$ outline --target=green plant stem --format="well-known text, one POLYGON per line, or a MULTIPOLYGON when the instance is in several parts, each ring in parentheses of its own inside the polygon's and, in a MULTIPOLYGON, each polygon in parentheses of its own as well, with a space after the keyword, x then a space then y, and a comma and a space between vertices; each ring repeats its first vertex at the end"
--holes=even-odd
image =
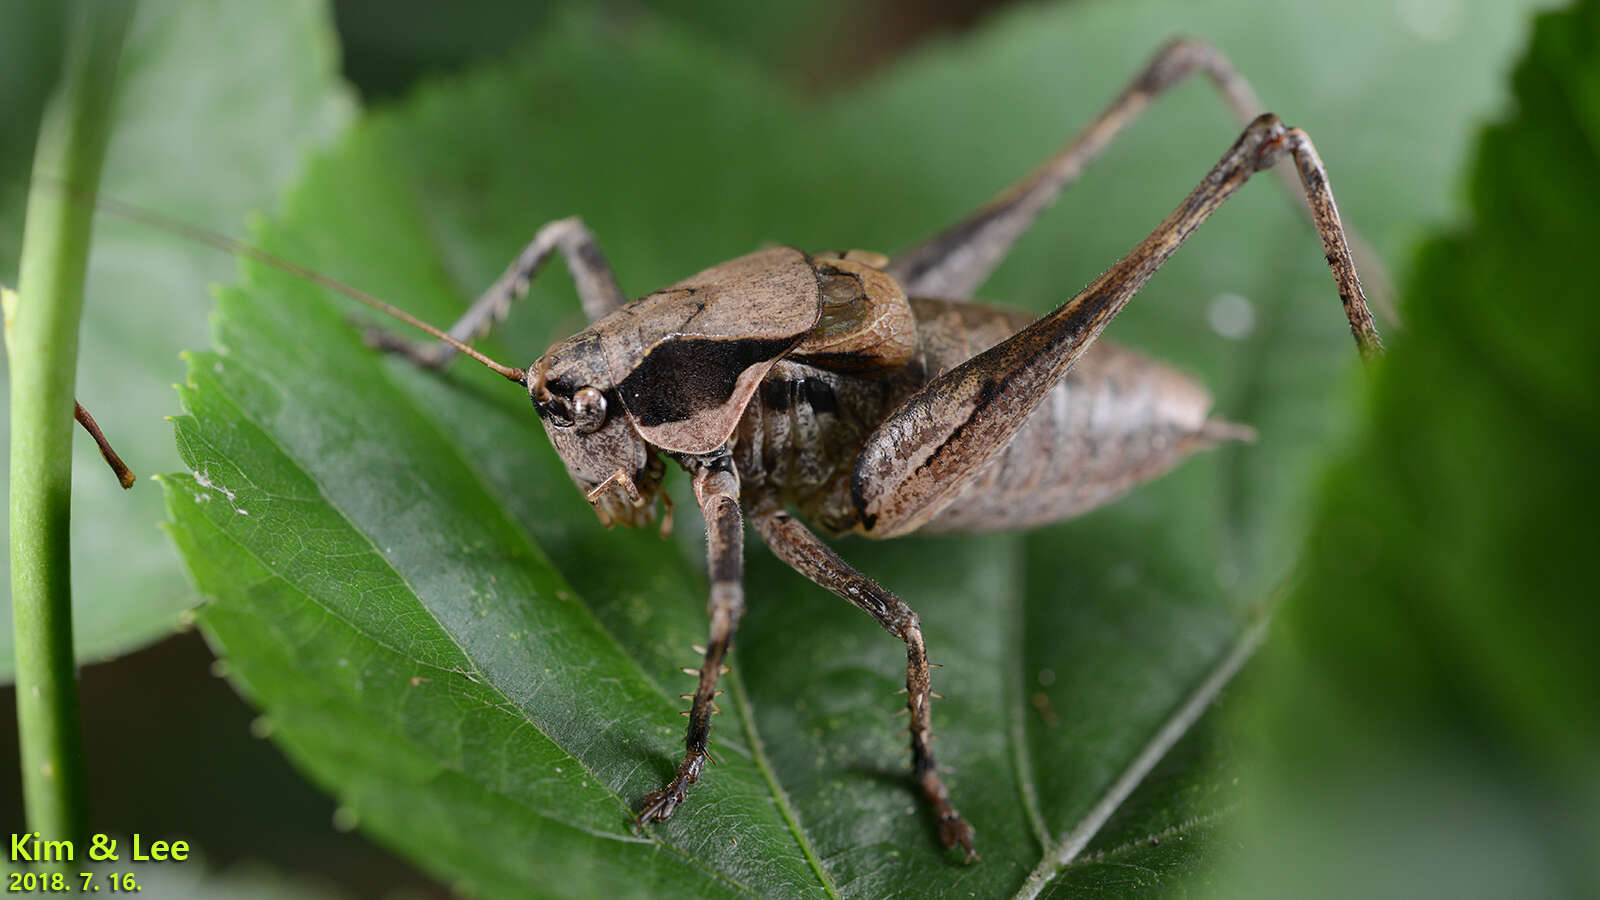
POLYGON ((86 831, 86 789, 72 638, 69 533, 75 370, 93 206, 82 199, 96 190, 109 136, 109 116, 119 58, 133 0, 104 0, 79 5, 69 36, 63 78, 45 111, 35 161, 35 186, 29 195, 20 268, 19 298, 6 324, 11 373, 10 541, 17 698, 23 785, 28 827, 49 839, 67 839, 82 847, 86 831))

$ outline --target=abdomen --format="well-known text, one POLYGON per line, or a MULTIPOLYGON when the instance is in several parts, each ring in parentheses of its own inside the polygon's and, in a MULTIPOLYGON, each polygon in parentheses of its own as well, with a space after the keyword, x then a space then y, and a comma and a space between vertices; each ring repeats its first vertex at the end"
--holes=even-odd
MULTIPOLYGON (((1049 391, 1001 453, 973 476, 968 486, 920 530, 926 532, 978 531, 1026 528, 1083 514, 1170 470, 1191 453, 1230 439, 1250 438, 1250 429, 1209 418, 1211 394, 1191 376, 1136 352, 1102 339, 1085 352, 1065 378, 1049 391)), ((896 405, 933 378, 1007 338, 1032 321, 1030 316, 969 302, 912 299, 918 330, 917 354, 904 370, 888 378, 842 374, 785 361, 776 366, 737 430, 736 457, 746 484, 774 489, 816 525, 833 533, 853 530, 858 514, 849 496, 849 474, 866 436, 896 405)))
MULTIPOLYGON (((1197 380, 1172 367, 1106 340, 1096 342, 1045 396, 1007 446, 977 474, 958 496, 920 530, 927 532, 985 531, 1027 528, 1084 514, 1167 472, 1192 453, 1228 440, 1253 438, 1251 429, 1208 417, 1213 397, 1197 380)), ((1029 315, 999 311, 972 303, 913 300, 919 326, 919 346, 929 379, 1003 340, 1033 320, 1029 315)))

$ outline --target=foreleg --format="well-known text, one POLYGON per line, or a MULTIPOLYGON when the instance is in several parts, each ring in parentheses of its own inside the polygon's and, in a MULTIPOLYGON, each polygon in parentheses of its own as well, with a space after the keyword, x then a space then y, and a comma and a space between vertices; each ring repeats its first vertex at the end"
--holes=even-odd
MULTIPOLYGON (((578 217, 552 221, 540 228, 533 239, 504 272, 448 331, 451 337, 464 343, 487 334, 496 322, 504 320, 513 302, 526 294, 532 279, 544 262, 557 250, 561 253, 574 280, 587 317, 591 322, 603 317, 623 305, 626 300, 592 234, 578 217)), ((382 331, 372 330, 366 335, 370 345, 403 354, 422 366, 437 369, 446 365, 458 351, 444 342, 425 344, 401 338, 382 331)))

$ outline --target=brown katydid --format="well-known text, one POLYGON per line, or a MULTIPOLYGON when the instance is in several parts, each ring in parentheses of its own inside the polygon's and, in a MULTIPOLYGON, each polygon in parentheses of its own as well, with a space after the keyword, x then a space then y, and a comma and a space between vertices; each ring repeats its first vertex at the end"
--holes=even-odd
POLYGON ((931 672, 916 612, 831 551, 791 510, 825 531, 887 538, 915 531, 976 531, 1025 527, 1080 515, 1171 469, 1194 451, 1252 435, 1248 428, 1209 417, 1210 396, 1200 384, 1166 365, 1097 339, 1109 322, 1201 223, 1253 174, 1290 159, 1359 348, 1367 356, 1381 348, 1321 162, 1306 135, 1259 111, 1252 91, 1218 52, 1201 42, 1170 42, 1098 118, 1043 165, 956 225, 892 258, 861 251, 815 254, 781 246, 735 258, 628 303, 591 234, 577 218, 550 222, 448 333, 430 327, 381 301, 259 251, 181 227, 190 236, 262 259, 370 304, 442 339, 424 347, 372 331, 369 342, 437 369, 463 351, 526 389, 554 447, 605 525, 645 526, 656 521, 668 459, 687 471, 706 523, 710 633, 697 669, 684 755, 670 782, 642 799, 638 823, 669 819, 703 772, 719 676, 743 610, 742 559, 745 516, 780 560, 869 614, 907 647, 906 683, 914 773, 945 842, 975 859, 974 832, 952 804, 932 752, 931 672), (1198 71, 1209 76, 1247 126, 1195 190, 1139 245, 1060 308, 1036 320, 981 305, 968 299, 1034 219, 1156 95, 1198 71), (572 274, 590 324, 524 369, 502 365, 465 346, 505 314, 546 260, 559 251, 572 274))

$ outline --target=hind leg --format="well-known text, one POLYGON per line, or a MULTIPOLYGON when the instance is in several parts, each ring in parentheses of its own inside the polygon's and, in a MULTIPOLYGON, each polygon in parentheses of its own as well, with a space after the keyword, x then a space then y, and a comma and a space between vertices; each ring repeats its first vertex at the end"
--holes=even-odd
MULTIPOLYGON (((1204 74, 1242 126, 1264 111, 1253 89, 1216 47, 1191 38, 1177 38, 1167 43, 1103 112, 1042 165, 952 226, 893 257, 886 269, 904 288, 908 295, 954 299, 971 297, 1035 220, 1157 97, 1196 74, 1204 74)), ((1377 279, 1374 293, 1381 305, 1389 290, 1375 254, 1352 232, 1347 235, 1364 272, 1377 279)), ((1290 195, 1300 197, 1298 179, 1291 166, 1279 166, 1277 172, 1290 195)))
POLYGON ((1363 357, 1377 355, 1382 347, 1355 270, 1322 163, 1308 137, 1269 114, 1255 120, 1186 200, 1137 247, 1071 300, 1004 341, 932 380, 888 415, 870 435, 852 470, 851 495, 863 533, 883 538, 912 531, 934 517, 976 479, 1013 438, 1031 412, 1133 296, 1176 251, 1253 173, 1272 167, 1287 152, 1297 166, 1350 327, 1363 357))

